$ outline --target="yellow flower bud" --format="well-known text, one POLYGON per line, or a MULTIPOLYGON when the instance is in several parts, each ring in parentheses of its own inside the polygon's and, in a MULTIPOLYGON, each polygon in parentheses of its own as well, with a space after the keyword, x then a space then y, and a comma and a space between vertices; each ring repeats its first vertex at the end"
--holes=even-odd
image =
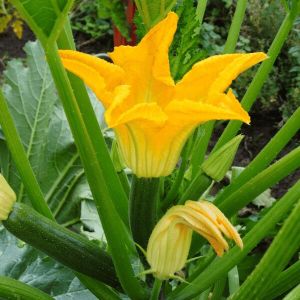
POLYGON ((13 205, 16 201, 16 196, 14 192, 9 185, 3 176, 0 173, 0 221, 5 220, 9 217, 8 216, 12 209, 13 205))
POLYGON ((183 268, 187 260, 191 242, 192 232, 193 230, 207 239, 216 252, 218 256, 222 256, 224 251, 228 250, 229 246, 224 236, 229 239, 233 239, 240 248, 244 247, 242 241, 236 230, 220 210, 211 203, 207 201, 188 201, 183 205, 178 205, 171 208, 156 225, 150 237, 147 248, 146 257, 151 269, 150 269, 154 276, 162 280, 174 277, 174 274, 183 268))

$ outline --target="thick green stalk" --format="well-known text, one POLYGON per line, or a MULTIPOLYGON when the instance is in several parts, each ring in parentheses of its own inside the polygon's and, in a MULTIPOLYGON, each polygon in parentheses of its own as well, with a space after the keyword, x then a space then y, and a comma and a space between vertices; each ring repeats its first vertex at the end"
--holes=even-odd
MULTIPOLYGON (((278 32, 269 49, 268 53, 269 59, 265 60, 261 65, 258 70, 247 91, 242 100, 241 103, 245 110, 249 111, 259 94, 263 85, 272 69, 275 61, 278 56, 285 41, 288 35, 292 28, 300 8, 300 0, 295 0, 297 1, 293 1, 292 7, 290 11, 285 18, 278 32)), ((219 148, 227 142, 234 137, 239 130, 243 122, 237 121, 230 121, 217 143, 214 148, 213 151, 217 150, 219 148)))
POLYGON ((89 183, 93 194, 96 205, 112 256, 116 268, 117 274, 123 287, 129 296, 135 299, 146 299, 145 291, 134 274, 129 255, 128 248, 133 252, 133 243, 129 236, 129 234, 116 209, 111 191, 110 183, 108 182, 103 169, 98 160, 95 148, 87 131, 84 120, 63 66, 56 47, 51 46, 45 49, 46 54, 49 65, 61 100, 73 134, 87 177, 89 183))
POLYGON ((167 296, 167 300, 186 300, 191 299, 212 285, 218 280, 223 277, 249 253, 262 239, 266 237, 279 221, 281 221, 284 217, 298 201, 300 197, 300 181, 298 181, 270 210, 252 229, 243 239, 244 247, 242 250, 236 246, 228 251, 222 258, 216 258, 204 271, 194 272, 187 280, 190 284, 182 284, 167 296))
POLYGON ((203 22, 204 15, 206 10, 208 0, 200 0, 202 1, 198 1, 196 11, 196 15, 199 21, 199 24, 200 30, 203 22))
POLYGON ((3 131, 6 138, 6 142, 21 177, 23 183, 29 196, 32 206, 40 213, 50 219, 54 220, 52 213, 46 202, 37 180, 30 164, 24 148, 21 141, 19 134, 16 128, 5 99, 0 88, 0 123, 3 131))
POLYGON ((236 45, 238 40, 241 27, 245 14, 248 0, 238 0, 236 8, 232 21, 227 38, 224 48, 224 54, 231 53, 235 52, 236 45))
MULTIPOLYGON (((282 158, 260 173, 243 185, 236 191, 226 198, 225 201, 220 204, 219 207, 223 213, 229 217, 245 206, 268 188, 272 186, 291 173, 295 170, 300 167, 300 147, 298 147, 292 151, 282 158)), ((220 203, 216 202, 214 203, 217 205, 220 203)))
POLYGON ((132 234, 135 242, 140 246, 146 250, 148 240, 155 225, 157 221, 158 215, 159 193, 159 188, 160 178, 138 178, 135 176, 133 176, 131 189, 130 200, 130 225, 132 234))
MULTIPOLYGON (((247 0, 238 0, 236 8, 232 21, 224 48, 223 52, 224 54, 233 53, 235 50, 240 31, 241 27, 244 17, 247 5, 247 0)), ((192 165, 194 170, 192 170, 192 177, 194 178, 198 169, 205 158, 205 154, 215 125, 215 121, 209 121, 201 126, 201 131, 202 129, 204 133, 200 138, 194 150, 194 156, 198 156, 192 160, 192 165)))
POLYGON ((300 260, 298 260, 298 261, 288 268, 282 272, 268 289, 265 294, 270 300, 278 297, 294 287, 298 284, 300 284, 300 260))
POLYGON ((294 288, 290 293, 283 298, 283 300, 299 300, 300 298, 300 284, 294 288))
POLYGON ((38 300, 36 299, 43 300, 52 300, 55 299, 51 297, 45 293, 38 289, 30 286, 17 280, 2 276, 0 276, 0 297, 1 299, 12 300, 38 300))
POLYGON ((276 157, 280 152, 297 132, 300 128, 300 108, 298 108, 288 120, 285 124, 276 134, 269 142, 251 162, 239 176, 232 181, 230 185, 225 188, 223 192, 222 192, 217 196, 216 203, 221 203, 229 196, 250 180, 253 177, 266 168, 276 157))
POLYGON ((267 289, 282 271, 294 254, 300 247, 300 224, 299 220, 300 210, 300 200, 289 216, 282 227, 269 248, 255 269, 247 279, 236 292, 232 295, 231 300, 244 300, 249 299, 249 294, 254 299, 264 299, 264 295, 267 289))
MULTIPOLYGON (((88 133, 90 140, 94 147, 97 159, 102 168, 105 179, 109 184, 108 186, 117 210, 122 219, 127 226, 128 223, 128 199, 126 194, 116 173, 103 136, 87 92, 82 80, 70 73, 68 73, 68 77, 76 98, 75 98, 86 127, 86 132, 88 133)), ((75 46, 69 21, 67 21, 64 28, 61 33, 58 40, 58 47, 61 49, 70 49, 75 50, 75 46)))
POLYGON ((89 289, 98 299, 99 299, 120 300, 122 300, 121 299, 117 292, 116 292, 111 288, 107 286, 103 283, 87 276, 79 273, 76 273, 76 275, 83 285, 89 289))

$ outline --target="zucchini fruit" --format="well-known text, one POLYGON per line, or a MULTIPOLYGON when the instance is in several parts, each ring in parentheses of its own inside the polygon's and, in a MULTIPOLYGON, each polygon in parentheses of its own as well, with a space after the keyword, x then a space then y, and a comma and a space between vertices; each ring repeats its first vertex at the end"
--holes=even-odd
POLYGON ((94 243, 76 233, 69 230, 41 215, 27 205, 20 203, 15 203, 13 208, 7 220, 3 221, 5 228, 18 238, 50 256, 59 262, 75 271, 86 275, 101 281, 118 290, 122 290, 115 271, 111 257, 107 253, 94 243))

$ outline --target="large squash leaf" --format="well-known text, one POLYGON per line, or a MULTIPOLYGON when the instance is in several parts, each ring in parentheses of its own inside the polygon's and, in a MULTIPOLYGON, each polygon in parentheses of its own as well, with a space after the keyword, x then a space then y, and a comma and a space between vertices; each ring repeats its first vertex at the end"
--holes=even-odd
MULTIPOLYGON (((25 64, 19 60, 14 60, 9 63, 5 75, 4 93, 8 102, 9 108, 32 166, 45 197, 60 223, 64 223, 80 218, 80 204, 81 198, 74 193, 76 186, 84 181, 84 172, 63 110, 61 106, 46 62, 44 53, 40 45, 36 42, 30 42, 24 47, 27 54, 25 64), (68 213, 63 213, 67 206, 68 213)), ((5 145, 5 141, 0 137, 0 161, 1 171, 12 185, 20 200, 26 201, 26 193, 11 159, 5 145)), ((96 110, 97 114, 101 116, 104 110, 98 103, 96 110)), ((88 183, 85 183, 84 188, 89 191, 88 183)))

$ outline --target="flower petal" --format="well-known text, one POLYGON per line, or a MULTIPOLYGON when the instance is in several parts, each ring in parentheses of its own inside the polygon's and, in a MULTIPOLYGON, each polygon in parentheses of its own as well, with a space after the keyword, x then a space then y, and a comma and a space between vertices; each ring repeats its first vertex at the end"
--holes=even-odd
POLYGON ((60 50, 59 53, 61 57, 64 67, 69 71, 73 73, 82 79, 95 93, 98 98, 102 101, 105 106, 109 105, 111 101, 111 93, 118 85, 122 84, 124 77, 124 71, 119 67, 115 65, 97 57, 76 51, 68 50, 60 50))
POLYGON ((220 94, 218 100, 214 99, 212 104, 199 102, 195 102, 190 100, 175 100, 169 103, 165 110, 165 111, 169 117, 170 122, 180 124, 183 126, 188 124, 192 124, 197 125, 205 122, 211 120, 240 120, 244 122, 249 123, 250 119, 246 111, 243 110, 238 101, 234 98, 232 92, 228 95, 220 94), (229 105, 232 104, 232 107, 229 105))
POLYGON ((221 93, 225 91, 232 82, 238 75, 259 62, 267 58, 266 54, 260 52, 255 53, 245 54, 229 54, 212 56, 195 64, 192 68, 183 78, 183 79, 176 84, 175 93, 175 97, 178 99, 187 98, 191 100, 198 101, 200 100, 205 101, 205 97, 209 94, 214 93, 221 93))
POLYGON ((108 109, 105 115, 108 126, 112 128, 129 122, 138 120, 151 123, 151 126, 163 126, 167 119, 167 115, 163 111, 156 103, 140 103, 120 114, 114 114, 118 117, 113 118, 113 111, 111 115, 108 109))
POLYGON ((114 51, 109 55, 113 59, 114 63, 121 67, 126 73, 126 83, 136 88, 132 92, 135 103, 146 102, 157 102, 163 106, 171 99, 174 83, 170 73, 168 54, 168 50, 173 38, 176 29, 178 17, 175 13, 169 13, 167 17, 155 26, 149 31, 138 45, 134 47, 130 46, 125 46, 115 47, 114 51))

